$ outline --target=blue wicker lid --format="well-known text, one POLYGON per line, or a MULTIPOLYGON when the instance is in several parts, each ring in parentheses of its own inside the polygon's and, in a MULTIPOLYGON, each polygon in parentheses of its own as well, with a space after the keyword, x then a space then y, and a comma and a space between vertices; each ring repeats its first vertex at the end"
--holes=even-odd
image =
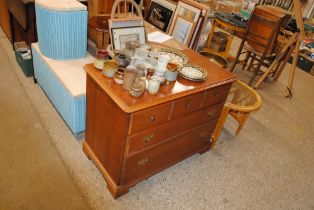
POLYGON ((35 3, 43 8, 50 10, 57 11, 86 11, 87 9, 87 7, 78 1, 76 0, 35 0, 35 3))

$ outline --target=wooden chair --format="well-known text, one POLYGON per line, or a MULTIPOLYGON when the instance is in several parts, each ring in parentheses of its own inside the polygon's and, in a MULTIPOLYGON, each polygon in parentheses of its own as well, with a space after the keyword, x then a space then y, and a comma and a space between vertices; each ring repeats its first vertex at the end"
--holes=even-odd
POLYGON ((143 17, 142 14, 141 10, 138 5, 137 3, 132 0, 116 0, 114 4, 113 5, 111 13, 111 19, 118 18, 125 18, 137 16, 139 17, 143 17))
POLYGON ((229 93, 228 97, 221 114, 215 129, 212 135, 212 148, 213 148, 220 134, 223 127, 225 121, 229 113, 236 121, 238 121, 239 125, 235 133, 237 135, 238 135, 243 126, 247 119, 250 113, 257 110, 261 107, 262 100, 259 94, 255 90, 239 80, 233 83, 233 85, 229 93))
POLYGON ((250 70, 253 67, 253 74, 249 82, 249 86, 252 84, 260 69, 262 65, 266 65, 271 59, 275 57, 273 51, 275 44, 276 38, 276 34, 279 30, 279 24, 278 20, 274 20, 266 17, 260 14, 257 14, 255 9, 250 18, 247 29, 242 39, 242 41, 234 62, 230 69, 233 71, 237 62, 239 61, 239 58, 242 53, 247 53, 244 61, 244 65, 248 65, 250 70), (251 62, 248 64, 248 62, 251 57, 251 62))

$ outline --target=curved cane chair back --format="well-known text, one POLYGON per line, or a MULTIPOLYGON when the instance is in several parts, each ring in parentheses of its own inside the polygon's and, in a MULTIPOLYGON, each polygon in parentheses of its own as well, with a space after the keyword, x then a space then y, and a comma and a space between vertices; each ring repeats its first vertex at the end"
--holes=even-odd
POLYGON ((262 101, 260 96, 254 89, 242 82, 243 81, 237 80, 239 81, 234 82, 232 87, 229 93, 226 104, 224 105, 226 106, 234 111, 243 112, 251 112, 256 110, 260 108, 262 101))
POLYGON ((114 4, 113 5, 111 13, 111 19, 118 18, 126 18, 139 16, 137 17, 143 17, 140 9, 136 2, 135 2, 132 0, 116 0, 114 4))
POLYGON ((259 94, 255 90, 239 80, 234 82, 227 99, 217 124, 212 136, 212 146, 213 148, 219 136, 224 124, 228 114, 230 114, 234 119, 238 121, 239 125, 235 133, 237 135, 238 135, 243 126, 247 119, 250 113, 257 110, 261 107, 262 100, 259 94))

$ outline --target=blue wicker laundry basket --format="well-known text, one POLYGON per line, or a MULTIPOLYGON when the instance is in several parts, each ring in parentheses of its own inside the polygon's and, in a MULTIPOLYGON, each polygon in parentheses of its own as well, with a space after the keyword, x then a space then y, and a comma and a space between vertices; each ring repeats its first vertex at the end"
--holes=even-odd
POLYGON ((66 60, 86 57, 87 47, 87 24, 88 14, 86 6, 75 0, 35 0, 36 17, 38 38, 39 46, 41 53, 47 57, 58 60, 66 60))

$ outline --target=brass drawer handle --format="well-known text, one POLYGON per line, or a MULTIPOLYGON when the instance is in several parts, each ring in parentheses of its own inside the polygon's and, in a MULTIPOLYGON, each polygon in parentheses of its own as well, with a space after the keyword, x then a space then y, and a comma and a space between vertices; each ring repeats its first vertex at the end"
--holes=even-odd
POLYGON ((190 102, 189 102, 185 104, 186 109, 190 109, 192 106, 190 102))
POLYGON ((148 161, 148 158, 144 158, 144 159, 138 161, 137 166, 145 166, 148 161))
POLYGON ((207 115, 208 117, 212 117, 216 112, 216 109, 211 109, 213 110, 208 111, 207 115))
POLYGON ((154 135, 155 134, 148 134, 150 135, 146 135, 143 139, 144 142, 147 143, 149 143, 152 139, 153 141, 154 135))
POLYGON ((153 122, 155 121, 155 117, 154 116, 150 116, 149 119, 152 123, 153 122))

